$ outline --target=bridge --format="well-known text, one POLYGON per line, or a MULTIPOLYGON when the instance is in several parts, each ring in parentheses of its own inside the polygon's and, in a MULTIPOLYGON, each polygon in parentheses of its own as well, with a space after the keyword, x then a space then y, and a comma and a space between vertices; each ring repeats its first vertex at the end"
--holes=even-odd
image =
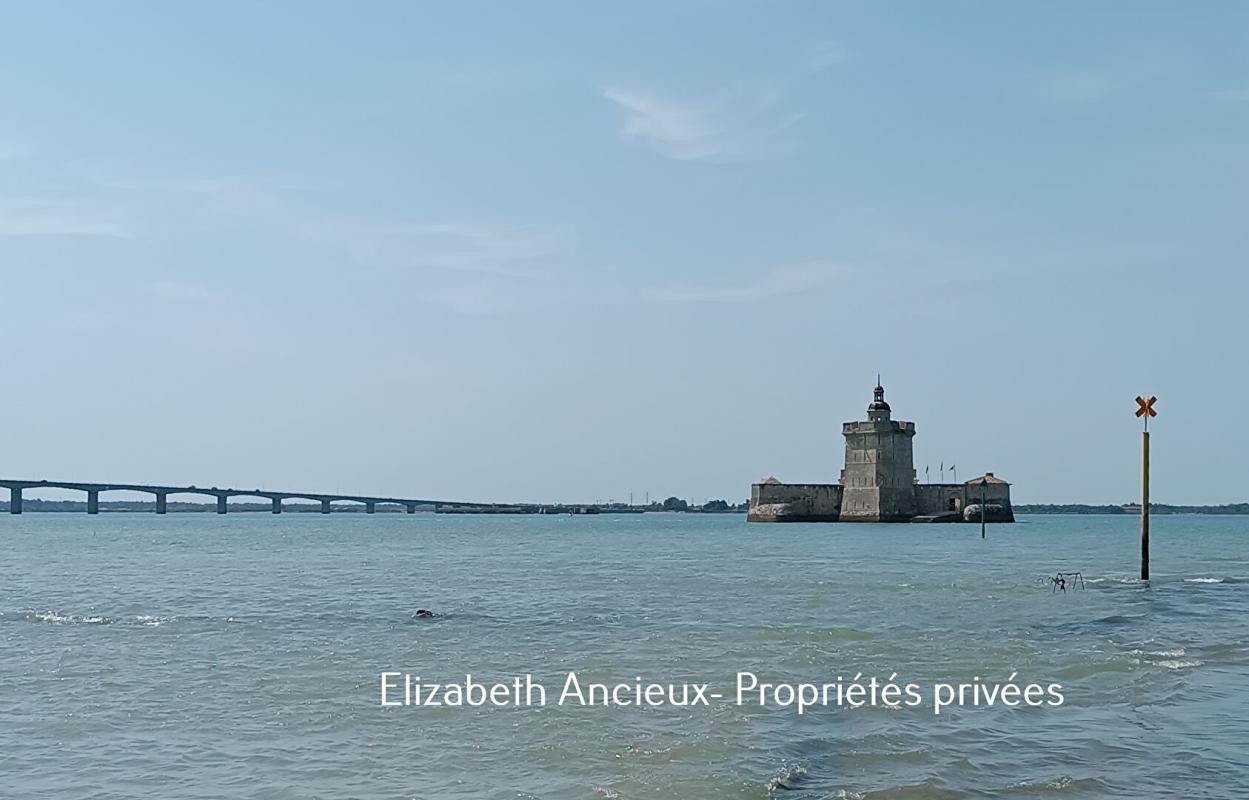
POLYGON ((123 491, 151 494, 155 499, 156 514, 167 513, 167 498, 171 495, 196 495, 216 498, 216 514, 227 514, 228 499, 234 497, 253 497, 271 500, 273 514, 281 514, 283 500, 302 500, 320 503, 320 514, 331 514, 331 504, 342 501, 363 504, 367 513, 375 513, 377 504, 391 504, 404 506, 408 514, 415 513, 418 506, 451 506, 464 509, 493 509, 495 504, 488 504, 378 496, 346 495, 302 492, 288 492, 230 488, 109 483, 94 483, 34 480, 0 479, 0 487, 9 489, 11 514, 22 514, 23 491, 29 489, 56 489, 85 492, 88 514, 99 514, 99 497, 102 492, 123 491))

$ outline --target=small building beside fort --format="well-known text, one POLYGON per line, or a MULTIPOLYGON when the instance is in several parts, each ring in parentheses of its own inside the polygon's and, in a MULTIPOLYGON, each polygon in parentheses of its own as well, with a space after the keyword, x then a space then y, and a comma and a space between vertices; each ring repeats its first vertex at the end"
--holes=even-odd
POLYGON ((980 522, 982 503, 987 522, 1014 522, 1009 491, 1010 485, 990 472, 961 483, 919 483, 913 464, 912 440, 916 432, 914 422, 893 420, 879 380, 865 420, 844 423, 845 462, 837 484, 786 484, 769 477, 753 485, 747 519, 752 522, 862 522, 953 521, 980 522))

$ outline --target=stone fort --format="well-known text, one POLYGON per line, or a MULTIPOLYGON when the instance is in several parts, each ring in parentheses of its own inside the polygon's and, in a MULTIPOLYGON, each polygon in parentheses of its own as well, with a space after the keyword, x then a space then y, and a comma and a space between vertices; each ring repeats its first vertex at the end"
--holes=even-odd
POLYGON ((752 485, 748 520, 754 522, 893 522, 919 521, 936 522, 980 522, 982 504, 987 522, 1014 522, 1007 483, 990 472, 962 483, 919 483, 913 464, 912 440, 916 432, 914 422, 893 420, 879 379, 865 420, 843 423, 842 433, 845 439, 845 463, 837 484, 785 484, 771 477, 752 485))

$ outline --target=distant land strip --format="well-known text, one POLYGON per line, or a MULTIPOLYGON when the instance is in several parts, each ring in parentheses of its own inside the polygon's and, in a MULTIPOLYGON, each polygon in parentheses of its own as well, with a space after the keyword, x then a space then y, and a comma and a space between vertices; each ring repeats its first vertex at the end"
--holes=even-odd
MULTIPOLYGON (((746 513, 746 504, 732 505, 720 501, 700 506, 653 503, 648 506, 630 506, 619 503, 522 505, 499 504, 492 507, 461 507, 454 504, 423 504, 416 507, 417 512, 466 513, 539 513, 540 508, 547 513, 637 513, 645 511, 684 511, 698 513, 746 513)), ((1028 515, 1140 515, 1140 505, 1044 504, 1014 504, 1014 513, 1028 515)), ((1249 515, 1249 502, 1219 505, 1187 505, 1151 504, 1151 515, 1249 515)), ((28 512, 84 512, 88 506, 83 501, 25 498, 24 510, 28 512)), ((152 512, 156 505, 153 501, 119 500, 98 502, 100 512, 152 512)), ((191 512, 212 513, 217 509, 214 503, 168 501, 168 512, 191 512)), ((270 503, 230 502, 230 512, 270 512, 270 503)), ((315 503, 291 502, 283 508, 288 513, 318 513, 321 507, 315 503)), ((378 502, 376 506, 376 513, 404 513, 404 505, 378 502)), ((366 513, 366 506, 359 504, 344 504, 335 507, 334 513, 366 513)), ((9 502, 0 500, 0 514, 9 512, 9 502)))
MULTIPOLYGON (((1098 515, 1113 514, 1138 515, 1142 512, 1139 504, 1111 505, 1067 504, 1024 504, 1014 503, 1013 507, 1016 514, 1094 514, 1098 515)), ((1150 515, 1202 514, 1207 515, 1249 515, 1249 503, 1238 503, 1219 505, 1177 505, 1150 503, 1150 515)))

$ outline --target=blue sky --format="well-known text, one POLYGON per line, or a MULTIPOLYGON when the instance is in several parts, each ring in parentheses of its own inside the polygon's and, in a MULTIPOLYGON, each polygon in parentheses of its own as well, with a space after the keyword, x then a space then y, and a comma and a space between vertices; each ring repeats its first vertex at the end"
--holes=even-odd
POLYGON ((491 500, 600 500, 665 496, 745 498, 751 480, 834 481, 842 462, 841 421, 861 417, 880 371, 896 416, 917 421, 916 464, 957 463, 961 478, 988 469, 1014 482, 1016 501, 1128 502, 1139 493, 1135 394, 1156 393, 1154 496, 1159 503, 1249 500, 1249 433, 1236 417, 1249 389, 1246 367, 1249 211, 1249 7, 1241 3, 738 3, 130 3, 0 4, 0 335, 8 361, 0 381, 3 476, 231 485, 491 500))

